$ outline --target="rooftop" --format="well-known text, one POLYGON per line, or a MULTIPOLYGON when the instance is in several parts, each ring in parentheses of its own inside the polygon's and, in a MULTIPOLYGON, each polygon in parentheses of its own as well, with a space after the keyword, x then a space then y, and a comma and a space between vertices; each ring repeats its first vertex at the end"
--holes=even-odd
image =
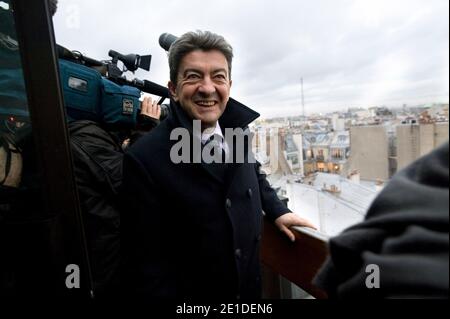
POLYGON ((343 148, 350 147, 350 140, 349 131, 344 131, 340 132, 336 132, 331 142, 331 147, 338 148, 343 148))
POLYGON ((319 173, 313 176, 310 180, 303 180, 307 183, 299 183, 299 177, 294 175, 282 177, 273 184, 274 187, 284 189, 289 200, 288 205, 291 210, 310 220, 319 230, 323 235, 330 236, 336 236, 345 229, 363 220, 367 211, 378 192, 375 188, 366 183, 360 184, 333 174, 319 173))

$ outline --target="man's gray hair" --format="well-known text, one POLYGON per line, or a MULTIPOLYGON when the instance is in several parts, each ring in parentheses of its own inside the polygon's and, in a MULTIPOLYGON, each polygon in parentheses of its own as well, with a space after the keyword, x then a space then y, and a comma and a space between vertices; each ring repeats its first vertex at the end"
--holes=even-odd
POLYGON ((58 2, 58 0, 48 0, 49 7, 51 15, 54 16, 57 10, 58 2))
POLYGON ((171 46, 169 52, 169 57, 170 79, 172 83, 177 84, 177 78, 181 62, 184 56, 194 51, 199 50, 205 51, 218 50, 224 55, 228 63, 228 70, 229 76, 231 79, 231 74, 233 54, 233 47, 221 36, 208 31, 197 31, 195 32, 188 32, 177 39, 171 46))

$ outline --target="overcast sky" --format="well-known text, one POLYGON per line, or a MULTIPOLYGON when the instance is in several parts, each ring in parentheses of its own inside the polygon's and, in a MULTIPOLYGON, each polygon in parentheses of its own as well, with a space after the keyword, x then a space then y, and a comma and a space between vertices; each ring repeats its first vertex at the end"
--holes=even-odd
POLYGON ((153 58, 150 73, 137 71, 136 76, 166 85, 169 78, 169 72, 166 52, 157 45, 160 34, 168 32, 178 36, 192 30, 209 30, 224 36, 234 48, 232 96, 267 117, 301 114, 301 90, 300 79, 304 78, 304 92, 306 113, 318 113, 355 107, 416 105, 424 103, 449 102, 449 0, 227 0, 127 0, 59 0, 59 8, 54 20, 57 42, 70 49, 80 51, 93 58, 106 59, 108 50, 113 49, 123 53, 151 54, 153 58))

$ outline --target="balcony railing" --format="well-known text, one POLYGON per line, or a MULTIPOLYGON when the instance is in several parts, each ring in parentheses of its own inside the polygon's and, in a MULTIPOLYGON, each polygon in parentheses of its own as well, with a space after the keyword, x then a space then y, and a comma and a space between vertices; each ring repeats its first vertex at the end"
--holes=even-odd
MULTIPOLYGON (((276 274, 278 274, 296 285, 317 299, 323 299, 327 298, 327 294, 312 284, 312 280, 328 256, 328 246, 326 237, 312 230, 305 228, 296 228, 295 234, 296 240, 294 243, 290 242, 285 235, 278 230, 273 224, 265 220, 261 251, 262 264, 276 274)), ((274 287, 266 282, 266 289, 276 289, 280 287, 274 287)), ((266 273, 262 280, 271 281, 269 277, 266 273)), ((272 297, 275 294, 268 292, 272 297)))

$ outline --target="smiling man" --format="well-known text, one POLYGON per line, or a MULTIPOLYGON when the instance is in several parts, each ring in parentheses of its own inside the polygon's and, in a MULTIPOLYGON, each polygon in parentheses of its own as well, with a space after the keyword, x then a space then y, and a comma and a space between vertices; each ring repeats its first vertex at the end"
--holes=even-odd
MULTIPOLYGON (((289 228, 294 225, 299 226, 313 227, 309 222, 290 212, 277 196, 260 170, 260 164, 249 161, 250 141, 246 140, 245 147, 237 149, 222 138, 226 129, 236 129, 245 132, 249 123, 255 120, 259 114, 230 98, 232 57, 232 48, 221 36, 208 32, 190 32, 179 38, 171 47, 169 53, 171 106, 172 114, 158 127, 135 144, 125 157, 123 172, 124 176, 122 197, 124 204, 122 219, 122 244, 126 277, 127 290, 150 296, 206 299, 231 298, 255 299, 260 297, 261 287, 259 248, 261 237, 263 212, 292 240, 296 239, 289 228), (171 132, 181 128, 189 132, 190 136, 206 147, 213 137, 225 155, 246 152, 244 163, 229 161, 225 163, 174 163, 170 155, 175 142, 171 138, 171 132), (193 120, 200 121, 201 131, 195 132, 193 120)), ((192 156, 196 148, 188 148, 192 156)))

